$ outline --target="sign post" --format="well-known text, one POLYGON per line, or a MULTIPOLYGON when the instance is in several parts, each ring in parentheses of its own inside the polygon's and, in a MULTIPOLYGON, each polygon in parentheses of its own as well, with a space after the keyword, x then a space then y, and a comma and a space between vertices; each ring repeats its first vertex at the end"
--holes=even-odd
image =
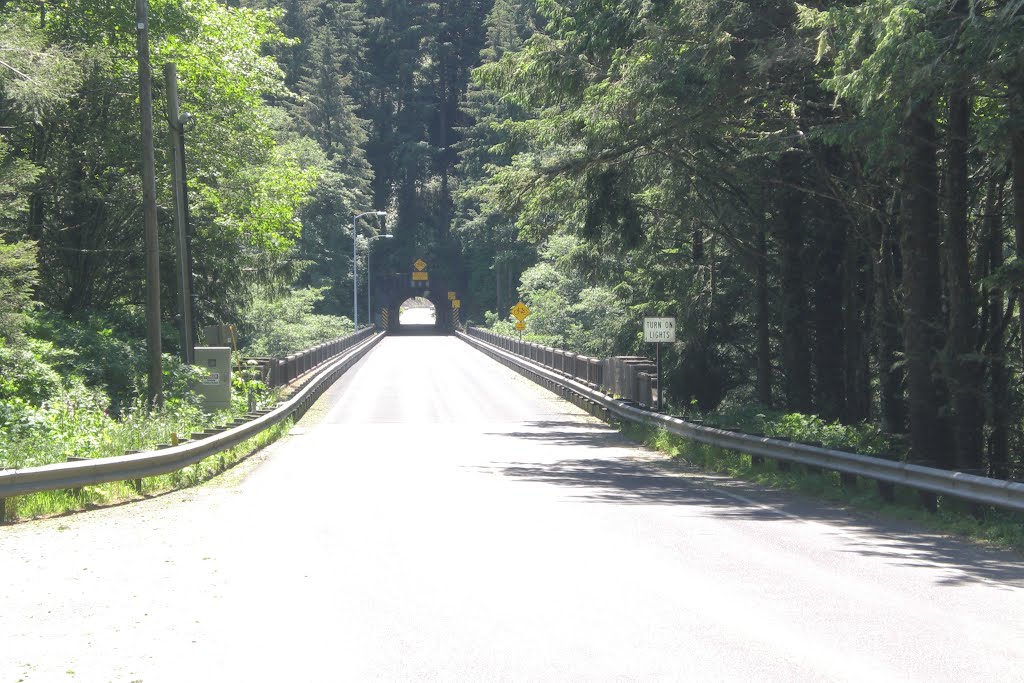
POLYGON ((674 343, 676 339, 676 317, 644 317, 643 323, 644 331, 644 342, 649 343, 654 343, 656 347, 657 389, 657 408, 658 412, 664 412, 664 403, 662 385, 662 369, 660 349, 662 343, 674 343))
POLYGON ((520 301, 512 307, 510 312, 518 321, 515 327, 519 332, 519 340, 522 341, 522 332, 525 328, 525 318, 531 314, 531 311, 524 302, 520 301))

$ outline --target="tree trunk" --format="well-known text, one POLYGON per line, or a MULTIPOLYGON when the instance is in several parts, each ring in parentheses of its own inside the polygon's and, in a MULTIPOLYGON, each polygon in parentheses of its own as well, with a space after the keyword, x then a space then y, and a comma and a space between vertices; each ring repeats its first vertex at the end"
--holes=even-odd
POLYGON ((953 410, 952 419, 955 443, 955 467, 962 470, 975 470, 981 467, 984 416, 982 394, 984 367, 977 354, 977 312, 969 262, 970 245, 968 239, 968 201, 969 183, 968 172, 969 116, 970 104, 962 89, 955 89, 948 97, 949 140, 947 154, 948 169, 946 186, 948 202, 948 214, 946 236, 949 318, 949 332, 946 357, 949 363, 948 371, 953 410))
POLYGON ((866 241, 853 231, 848 237, 844 254, 844 272, 845 278, 843 312, 843 328, 845 332, 844 383, 846 388, 844 422, 851 424, 868 420, 871 415, 871 399, 870 368, 866 330, 871 329, 870 311, 867 306, 869 285, 866 268, 866 241))
POLYGON ((839 420, 844 415, 845 374, 844 351, 844 289, 845 277, 843 271, 846 236, 846 221, 834 199, 830 197, 831 189, 827 182, 828 177, 835 173, 840 163, 838 152, 834 147, 820 151, 816 206, 818 217, 817 226, 813 233, 814 293, 814 349, 813 358, 816 372, 815 393, 815 407, 817 414, 829 421, 839 420))
POLYGON ((449 91, 447 57, 447 52, 442 45, 441 52, 441 57, 439 87, 439 107, 438 154, 440 161, 441 188, 438 213, 439 217, 438 234, 443 239, 447 238, 450 232, 451 212, 451 200, 449 184, 450 163, 449 134, 449 119, 448 115, 449 101, 449 91))
POLYGON ((770 331, 770 320, 768 278, 768 260, 766 231, 762 228, 757 232, 756 281, 757 304, 756 311, 757 346, 757 389, 758 403, 769 408, 772 404, 770 331))
MULTIPOLYGON (((987 447, 989 476, 1006 480, 1010 475, 1009 430, 1009 377, 1006 369, 1004 309, 1005 296, 1001 289, 996 288, 986 293, 987 337, 985 347, 991 381, 990 386, 990 430, 987 447)), ((1002 188, 997 188, 997 183, 993 180, 989 185, 986 204, 986 236, 987 274, 995 272, 1003 265, 1002 200, 1001 196, 1002 188)))
POLYGON ((494 266, 496 294, 496 311, 499 321, 507 319, 507 315, 503 314, 505 308, 503 305, 501 278, 501 262, 497 252, 495 254, 494 266))
MULTIPOLYGON (((941 415, 946 399, 936 369, 942 344, 941 282, 939 257, 940 221, 937 196, 938 174, 936 155, 937 137, 930 100, 914 102, 906 123, 906 142, 909 152, 906 180, 906 199, 907 215, 903 237, 904 345, 906 359, 911 451, 913 461, 949 469, 954 464, 946 422, 941 415)), ((935 495, 922 495, 923 502, 931 509, 935 509, 935 495)))
POLYGON ((802 178, 802 153, 788 150, 779 160, 779 175, 782 188, 779 194, 778 219, 775 224, 781 264, 781 309, 784 386, 787 408, 798 412, 810 412, 812 404, 806 294, 803 258, 803 213, 804 193, 798 188, 802 178))
MULTIPOLYGON (((1011 87, 1010 106, 1010 122, 1017 122, 1010 132, 1011 142, 1011 158, 1013 197, 1013 225, 1015 240, 1015 254, 1018 259, 1024 260, 1024 125, 1019 124, 1024 114, 1024 95, 1019 87, 1011 87)), ((1020 349, 1021 359, 1024 360, 1024 295, 1021 295, 1018 309, 1020 333, 1020 349)))
POLYGON ((882 432, 892 434, 901 434, 906 432, 906 407, 903 395, 904 369, 896 364, 902 352, 900 309, 896 300, 897 284, 901 280, 902 260, 899 247, 898 221, 887 219, 884 223, 877 220, 872 222, 874 241, 878 250, 873 254, 874 296, 875 323, 874 330, 876 339, 879 392, 879 411, 882 432))

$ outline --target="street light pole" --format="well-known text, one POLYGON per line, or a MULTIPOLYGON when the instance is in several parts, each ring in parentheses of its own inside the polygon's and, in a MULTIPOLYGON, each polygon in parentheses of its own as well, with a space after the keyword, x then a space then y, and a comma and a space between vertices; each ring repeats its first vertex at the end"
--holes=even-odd
POLYGON ((367 211, 353 216, 352 227, 353 251, 352 267, 353 269, 353 315, 354 329, 358 331, 358 302, 357 298, 358 282, 356 224, 358 219, 364 216, 373 215, 381 217, 386 216, 386 212, 380 211, 367 211))
POLYGON ((394 235, 387 234, 383 234, 372 237, 368 242, 367 251, 367 296, 368 318, 369 324, 374 325, 374 320, 371 302, 372 283, 371 270, 372 244, 375 239, 391 239, 394 235))

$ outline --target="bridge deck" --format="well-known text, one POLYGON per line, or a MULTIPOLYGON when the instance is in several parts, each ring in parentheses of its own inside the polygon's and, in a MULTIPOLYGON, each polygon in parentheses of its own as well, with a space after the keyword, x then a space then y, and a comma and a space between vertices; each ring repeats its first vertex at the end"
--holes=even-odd
POLYGON ((1016 680, 1024 664, 1024 572, 1018 559, 728 481, 660 466, 656 456, 623 440, 616 432, 449 336, 387 338, 324 396, 289 436, 248 467, 208 486, 126 506, 0 529, 0 575, 4 582, 0 626, 0 680, 89 680, 339 680, 435 678, 449 680, 867 679, 1016 680))

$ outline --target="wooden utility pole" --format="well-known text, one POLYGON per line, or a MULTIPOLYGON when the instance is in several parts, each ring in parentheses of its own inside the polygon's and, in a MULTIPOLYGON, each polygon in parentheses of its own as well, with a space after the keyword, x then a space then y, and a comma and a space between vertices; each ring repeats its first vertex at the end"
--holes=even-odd
POLYGON ((146 275, 146 299, 147 345, 149 355, 148 398, 150 407, 162 406, 162 369, 160 325, 160 299, 159 250, 153 121, 152 82, 149 54, 148 21, 148 0, 136 0, 137 35, 141 130, 143 150, 143 163, 142 172, 146 275))
POLYGON ((164 68, 168 104, 167 108, 173 164, 178 271, 178 308, 180 319, 180 331, 183 363, 190 364, 194 362, 193 339, 193 325, 191 307, 191 255, 188 237, 187 200, 184 155, 184 121, 180 113, 178 94, 176 63, 167 63, 164 68))

